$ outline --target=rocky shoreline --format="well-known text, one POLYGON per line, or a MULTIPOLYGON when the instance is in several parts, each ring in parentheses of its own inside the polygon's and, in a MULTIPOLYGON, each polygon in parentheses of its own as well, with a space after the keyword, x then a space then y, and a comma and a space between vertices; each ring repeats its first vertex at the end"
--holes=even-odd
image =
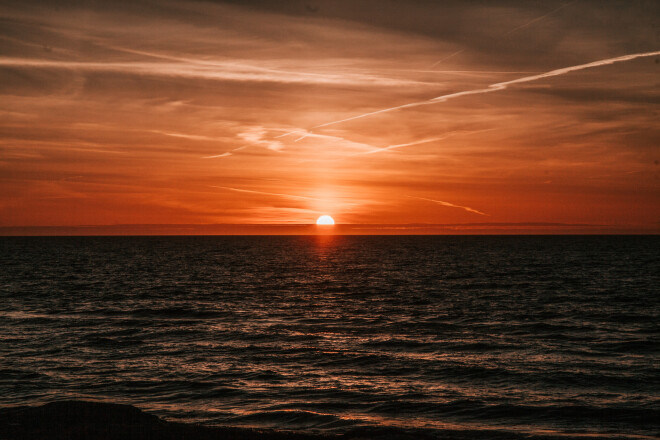
MULTIPOLYGON (((514 433, 510 431, 485 430, 453 431, 405 430, 400 428, 375 426, 354 428, 346 432, 334 434, 326 433, 311 433, 238 427, 213 427, 190 423, 169 422, 131 405, 89 401, 57 401, 38 406, 21 406, 0 408, 0 440, 473 440, 477 439, 500 440, 560 440, 582 439, 582 435, 543 433, 545 434, 514 433)), ((591 434, 590 439, 606 438, 610 440, 628 438, 625 436, 608 435, 603 437, 591 434)))
POLYGON ((7 440, 212 440, 356 440, 389 439, 403 440, 449 438, 412 433, 408 434, 395 429, 383 428, 358 428, 342 434, 315 434, 276 430, 224 427, 210 427, 192 424, 165 421, 156 416, 145 412, 131 405, 86 401, 58 401, 39 406, 29 406, 0 408, 0 440, 7 440))

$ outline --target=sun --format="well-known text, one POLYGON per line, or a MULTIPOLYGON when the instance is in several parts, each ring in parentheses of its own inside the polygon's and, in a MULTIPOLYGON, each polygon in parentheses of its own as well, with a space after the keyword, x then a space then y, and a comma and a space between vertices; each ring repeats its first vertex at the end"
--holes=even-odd
POLYGON ((335 223, 334 219, 331 216, 327 215, 322 215, 316 220, 316 224, 319 225, 334 225, 335 223))

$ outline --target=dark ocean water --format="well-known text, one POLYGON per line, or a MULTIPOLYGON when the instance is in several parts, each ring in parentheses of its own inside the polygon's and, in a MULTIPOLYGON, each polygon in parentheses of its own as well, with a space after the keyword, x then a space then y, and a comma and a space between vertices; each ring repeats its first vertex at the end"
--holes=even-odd
POLYGON ((660 237, 202 237, 0 238, 0 405, 32 405, 61 399, 90 399, 133 404, 170 420, 336 432, 359 426, 385 426, 428 433, 476 430, 475 437, 503 433, 559 434, 654 438, 660 434, 660 237))

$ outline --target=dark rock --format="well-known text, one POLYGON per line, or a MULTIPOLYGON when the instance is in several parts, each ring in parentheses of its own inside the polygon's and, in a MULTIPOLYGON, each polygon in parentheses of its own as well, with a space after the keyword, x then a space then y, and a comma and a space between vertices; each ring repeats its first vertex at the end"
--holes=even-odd
MULTIPOLYGON (((341 434, 311 434, 276 430, 224 427, 207 427, 199 425, 164 421, 133 406, 109 403, 81 401, 60 401, 46 404, 38 407, 26 407, 0 408, 0 440, 451 440, 470 440, 487 438, 491 440, 530 440, 537 437, 520 434, 489 432, 486 437, 483 432, 457 432, 449 430, 433 434, 390 427, 358 427, 341 434)), ((543 436, 543 440, 551 440, 555 438, 543 436)))
POLYGON ((20 407, 0 409, 0 439, 5 440, 190 440, 242 440, 265 439, 282 440, 286 439, 297 440, 323 440, 331 437, 242 428, 213 428, 190 424, 176 423, 164 421, 153 415, 148 414, 133 406, 107 403, 80 401, 60 401, 37 407, 20 407))

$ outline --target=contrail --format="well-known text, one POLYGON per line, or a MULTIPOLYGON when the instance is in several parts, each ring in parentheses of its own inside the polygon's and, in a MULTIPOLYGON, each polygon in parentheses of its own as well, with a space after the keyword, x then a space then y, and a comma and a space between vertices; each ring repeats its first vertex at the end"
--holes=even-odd
POLYGON ((234 152, 242 150, 249 147, 249 146, 256 145, 259 143, 257 142, 253 142, 255 143, 251 143, 240 146, 223 153, 215 155, 206 156, 200 157, 203 159, 207 159, 220 158, 225 157, 232 156, 234 152))
POLYGON ((476 130, 470 131, 462 130, 458 130, 451 132, 439 137, 429 138, 424 139, 407 143, 391 145, 363 152, 355 153, 350 156, 352 156, 373 154, 391 150, 405 147, 418 145, 437 141, 444 140, 457 134, 468 134, 477 133, 494 130, 492 127, 488 129, 476 130))
POLYGON ((219 155, 204 156, 201 158, 206 159, 219 158, 231 156, 233 154, 230 152, 224 152, 226 153, 218 154, 219 155))
POLYGON ((464 52, 465 50, 466 49, 461 49, 437 61, 430 66, 432 68, 445 61, 451 58, 464 52))
POLYGON ((566 3, 551 11, 526 23, 523 24, 505 33, 504 35, 508 35, 526 27, 543 19, 574 3, 578 0, 573 0, 573 1, 566 3))
MULTIPOLYGON (((533 24, 549 16, 570 5, 576 2, 578 0, 573 0, 573 1, 566 3, 551 11, 541 16, 531 20, 510 30, 503 34, 503 36, 509 35, 517 31, 533 24)), ((432 68, 441 63, 451 58, 464 52, 467 49, 461 49, 437 61, 431 65, 431 69, 432 68)))
POLYGON ((626 55, 618 57, 605 59, 579 65, 562 68, 535 75, 529 76, 503 82, 491 84, 484 88, 470 90, 439 96, 428 100, 415 102, 370 112, 355 116, 314 126, 312 129, 325 127, 363 118, 396 110, 433 104, 464 96, 482 94, 505 90, 511 85, 535 81, 546 78, 563 75, 571 72, 628 61, 643 57, 660 56, 660 51, 654 52, 649 52, 626 55))
POLYGON ((444 206, 463 209, 463 210, 480 215, 484 216, 488 216, 490 215, 482 212, 466 206, 456 205, 448 202, 419 197, 408 196, 406 197, 432 202, 444 206))
POLYGON ((455 133, 452 133, 445 136, 424 139, 407 143, 391 145, 384 147, 364 152, 356 153, 352 155, 360 155, 373 154, 377 153, 391 150, 404 147, 418 145, 426 143, 435 142, 433 141, 443 140, 455 133))
POLYGON ((209 185, 214 188, 223 189, 236 192, 248 193, 265 195, 276 196, 286 198, 308 200, 322 200, 324 199, 315 198, 311 197, 299 196, 287 194, 275 193, 265 192, 253 190, 249 190, 236 188, 219 186, 209 185))

